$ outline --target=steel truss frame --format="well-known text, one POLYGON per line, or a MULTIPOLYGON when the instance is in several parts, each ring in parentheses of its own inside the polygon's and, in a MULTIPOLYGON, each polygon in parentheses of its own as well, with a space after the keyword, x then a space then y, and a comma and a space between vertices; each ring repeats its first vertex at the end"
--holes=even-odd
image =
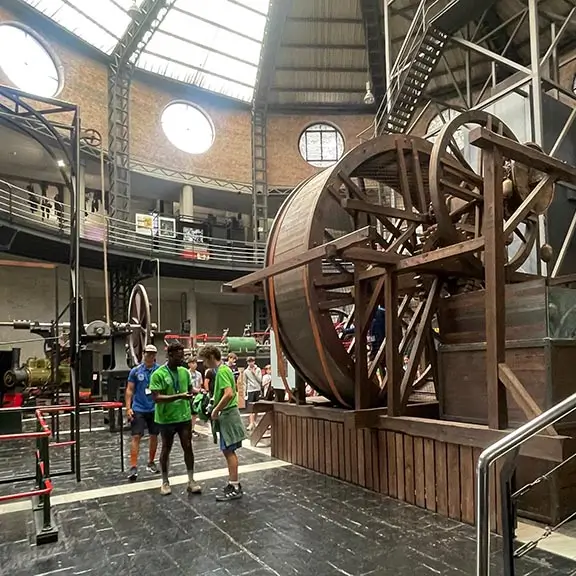
MULTIPOLYGON (((450 73, 452 93, 457 97, 452 101, 431 98, 420 110, 406 131, 412 133, 421 119, 432 106, 440 113, 447 108, 463 111, 483 109, 514 92, 520 92, 529 99, 531 110, 531 140, 537 144, 543 144, 542 93, 546 93, 558 99, 562 96, 571 99, 576 107, 576 94, 561 85, 558 80, 560 67, 575 58, 569 58, 561 63, 558 52, 559 46, 566 41, 569 33, 576 31, 576 5, 564 16, 552 13, 539 5, 538 0, 519 0, 518 11, 489 32, 481 35, 486 29, 482 27, 486 19, 488 9, 474 28, 470 27, 449 38, 448 42, 465 50, 465 81, 463 85, 458 83, 454 74, 450 73), (470 58, 472 52, 484 56, 491 64, 491 71, 480 88, 473 82, 470 58), (518 48, 523 44, 516 41, 520 29, 527 25, 529 30, 530 62, 519 62, 518 48), (498 35, 506 34, 509 28, 513 28, 499 54, 490 48, 490 42, 498 35), (551 40, 545 48, 544 55, 540 56, 543 50, 543 28, 549 26, 551 40), (507 85, 498 90, 497 85, 502 72, 512 75, 507 85), (490 87, 492 93, 485 97, 490 87)), ((575 213, 561 249, 550 273, 551 278, 559 274, 565 255, 576 230, 576 217, 575 213)), ((556 152, 576 119, 576 113, 569 116, 551 152, 556 152)), ((545 216, 540 216, 539 246, 543 245, 547 240, 545 216)), ((384 29, 385 43, 389 47, 391 35, 387 18, 384 18, 384 29)), ((439 132, 440 128, 425 135, 430 138, 439 132)), ((546 264, 542 263, 542 273, 547 275, 546 264)))
POLYGON ((108 69, 108 83, 109 179, 110 183, 109 216, 127 221, 129 217, 131 192, 130 179, 130 88, 136 62, 153 34, 162 22, 175 0, 145 0, 140 6, 138 15, 133 19, 111 55, 111 62, 108 69))
POLYGON ((72 414, 71 431, 71 440, 76 440, 73 448, 72 469, 76 474, 76 479, 80 481, 81 473, 79 421, 80 411, 80 334, 82 325, 80 283, 80 224, 79 214, 81 187, 80 162, 80 146, 81 134, 80 111, 78 106, 53 99, 40 97, 15 89, 0 85, 0 119, 17 130, 31 137, 41 144, 58 166, 64 182, 70 191, 70 287, 68 308, 70 319, 70 345, 71 387, 75 409, 72 414), (62 157, 42 141, 41 134, 48 134, 56 143, 62 157))

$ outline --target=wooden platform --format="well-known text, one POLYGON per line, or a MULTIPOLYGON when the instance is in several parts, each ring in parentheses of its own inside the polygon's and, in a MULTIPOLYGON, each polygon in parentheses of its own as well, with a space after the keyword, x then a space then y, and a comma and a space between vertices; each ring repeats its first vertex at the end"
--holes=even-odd
MULTIPOLYGON (((391 418, 380 415, 372 427, 355 427, 352 412, 340 409, 277 403, 271 403, 272 414, 272 456, 390 496, 469 524, 475 522, 474 496, 476 463, 482 449, 502 437, 507 432, 490 430, 486 426, 472 425, 409 417, 391 418)), ((526 444, 522 455, 558 462, 564 458, 566 437, 541 436, 526 444)), ((499 531, 498 508, 494 498, 492 527, 499 531)))

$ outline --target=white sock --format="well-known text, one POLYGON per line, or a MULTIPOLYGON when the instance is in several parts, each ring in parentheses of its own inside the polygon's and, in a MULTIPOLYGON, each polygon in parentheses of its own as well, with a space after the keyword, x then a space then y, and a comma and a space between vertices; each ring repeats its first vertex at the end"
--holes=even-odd
POLYGON ((193 482, 194 480, 194 472, 189 470, 187 471, 188 477, 189 482, 193 482))
POLYGON ((240 481, 229 481, 229 484, 233 486, 234 488, 238 488, 240 483, 238 482, 240 481))

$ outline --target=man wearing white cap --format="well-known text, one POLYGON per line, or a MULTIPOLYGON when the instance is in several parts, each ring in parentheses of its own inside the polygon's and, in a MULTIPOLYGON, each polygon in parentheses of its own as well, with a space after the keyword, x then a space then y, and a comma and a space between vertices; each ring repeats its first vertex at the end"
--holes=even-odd
POLYGON ((144 356, 141 364, 133 368, 129 373, 125 396, 125 402, 127 417, 131 425, 132 434, 130 456, 130 470, 128 478, 131 481, 136 481, 138 476, 137 464, 141 439, 146 428, 150 436, 147 471, 155 474, 159 473, 155 460, 158 443, 159 428, 154 419, 155 413, 155 403, 150 388, 150 380, 152 373, 159 367, 156 362, 157 348, 153 345, 147 345, 144 350, 144 356))

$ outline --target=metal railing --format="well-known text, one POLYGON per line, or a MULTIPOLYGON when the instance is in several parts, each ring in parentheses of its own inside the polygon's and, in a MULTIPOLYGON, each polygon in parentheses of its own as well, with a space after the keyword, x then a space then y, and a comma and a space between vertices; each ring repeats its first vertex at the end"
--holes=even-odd
MULTIPOLYGON (((511 485, 511 479, 516 465, 516 461, 521 445, 565 417, 576 411, 576 393, 564 400, 487 448, 481 453, 477 465, 476 494, 476 533, 477 537, 476 568, 476 576, 489 576, 490 570, 490 489, 489 478, 490 466, 500 459, 505 457, 500 479, 504 481, 502 493, 502 510, 504 573, 508 576, 514 574, 514 550, 513 546, 514 536, 512 505, 512 498, 520 493, 523 489, 512 494, 511 485)), ((526 551, 534 547, 533 543, 528 543, 532 546, 525 546, 526 551)), ((569 458, 561 464, 564 465, 573 458, 569 458)))
MULTIPOLYGON (((160 229, 157 235, 148 230, 138 228, 136 223, 111 218, 104 214, 85 210, 80 219, 80 233, 83 242, 101 245, 106 242, 110 250, 143 254, 149 257, 199 263, 206 266, 229 267, 243 269, 257 269, 262 267, 264 262, 265 245, 226 240, 213 238, 189 236, 171 229, 160 229)), ((0 179, 0 218, 23 226, 42 230, 56 236, 70 236, 70 205, 53 198, 47 198, 0 179)))

